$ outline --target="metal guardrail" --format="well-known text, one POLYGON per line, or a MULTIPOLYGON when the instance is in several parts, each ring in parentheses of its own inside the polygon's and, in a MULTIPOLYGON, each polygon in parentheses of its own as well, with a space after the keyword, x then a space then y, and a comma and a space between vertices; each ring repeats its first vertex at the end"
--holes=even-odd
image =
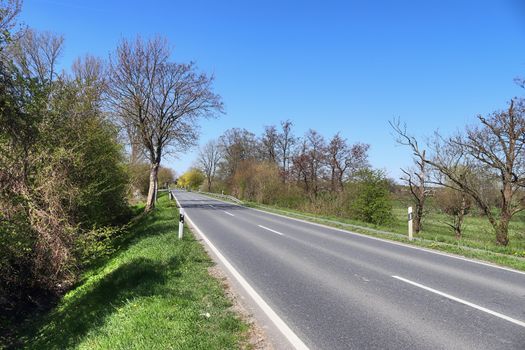
POLYGON ((243 202, 235 197, 230 195, 219 194, 217 193, 213 193, 202 191, 198 191, 198 193, 204 194, 206 195, 224 199, 232 201, 238 204, 243 204, 243 202))

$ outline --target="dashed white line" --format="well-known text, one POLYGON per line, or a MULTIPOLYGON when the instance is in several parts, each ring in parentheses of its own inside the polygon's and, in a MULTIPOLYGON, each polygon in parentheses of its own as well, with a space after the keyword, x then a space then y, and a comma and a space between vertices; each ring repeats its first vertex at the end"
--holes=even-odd
POLYGON ((235 216, 235 215, 227 211, 223 210, 223 212, 231 216, 235 216))
POLYGON ((277 234, 283 236, 284 234, 280 232, 274 230, 261 225, 258 225, 258 227, 259 227, 272 232, 277 234))
POLYGON ((447 298, 457 302, 487 313, 510 322, 520 326, 525 327, 525 322, 520 321, 500 313, 491 310, 470 302, 453 296, 445 293, 423 285, 398 276, 391 276, 394 278, 417 287, 424 289, 431 292, 447 298))

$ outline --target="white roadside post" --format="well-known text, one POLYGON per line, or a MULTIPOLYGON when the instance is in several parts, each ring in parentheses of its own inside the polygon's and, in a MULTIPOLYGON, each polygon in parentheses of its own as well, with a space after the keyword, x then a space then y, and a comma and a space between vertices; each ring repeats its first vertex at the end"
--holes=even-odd
POLYGON ((185 209, 181 208, 179 210, 180 215, 179 216, 179 225, 178 238, 179 240, 182 239, 183 235, 184 219, 184 210, 185 209))
POLYGON ((408 207, 408 237, 411 242, 413 239, 413 211, 412 207, 408 207))

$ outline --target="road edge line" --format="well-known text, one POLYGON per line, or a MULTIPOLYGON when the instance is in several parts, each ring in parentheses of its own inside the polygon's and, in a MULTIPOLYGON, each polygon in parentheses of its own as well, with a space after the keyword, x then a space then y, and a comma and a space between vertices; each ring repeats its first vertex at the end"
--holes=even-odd
MULTIPOLYGON (((304 343, 289 327, 266 302, 244 278, 222 254, 213 244, 191 219, 186 211, 185 216, 188 222, 197 232, 209 247, 234 277, 266 315, 286 338, 295 349, 300 350, 310 350, 304 343)), ((180 209, 181 207, 180 203, 174 195, 174 197, 180 209)))

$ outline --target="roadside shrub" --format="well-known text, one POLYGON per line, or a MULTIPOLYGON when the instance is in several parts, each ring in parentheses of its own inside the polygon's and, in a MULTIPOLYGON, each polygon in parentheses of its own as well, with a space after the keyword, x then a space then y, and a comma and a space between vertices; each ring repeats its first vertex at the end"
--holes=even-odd
POLYGON ((78 258, 78 264, 81 266, 86 266, 95 261, 101 258, 109 256, 115 252, 117 248, 116 243, 127 231, 127 226, 104 226, 102 227, 95 227, 88 231, 82 233, 78 238, 76 242, 75 253, 78 258))
POLYGON ((126 220, 130 214, 126 199, 128 177, 123 163, 122 148, 117 142, 117 131, 92 104, 86 102, 78 87, 65 78, 50 82, 41 82, 21 76, 16 69, 0 62, 0 296, 0 314, 16 314, 24 306, 45 304, 51 299, 49 295, 58 295, 68 289, 76 280, 83 255, 79 254, 78 246, 82 244, 83 235, 94 227, 117 224, 126 220))
POLYGON ((177 185, 184 188, 188 188, 194 190, 198 189, 203 183, 205 179, 204 173, 200 169, 192 168, 180 176, 177 182, 177 185))
POLYGON ((350 204, 349 210, 354 218, 370 223, 380 225, 391 224, 393 221, 392 206, 390 198, 389 185, 384 173, 382 171, 366 169, 359 172, 356 181, 348 185, 353 187, 353 191, 355 198, 350 204))
POLYGON ((277 165, 269 162, 257 162, 250 160, 240 162, 233 178, 233 194, 244 200, 255 201, 264 204, 274 204, 278 199, 283 197, 284 191, 284 187, 282 183, 277 165))

